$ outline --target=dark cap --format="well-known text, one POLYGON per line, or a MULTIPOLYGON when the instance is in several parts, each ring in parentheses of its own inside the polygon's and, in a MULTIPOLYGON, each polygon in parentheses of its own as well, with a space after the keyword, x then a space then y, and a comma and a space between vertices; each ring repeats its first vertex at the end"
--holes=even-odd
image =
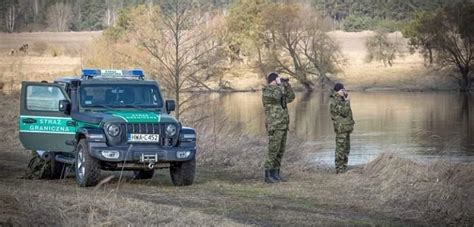
POLYGON ((278 78, 279 75, 276 73, 273 72, 271 73, 267 76, 267 80, 268 84, 269 84, 278 78))
POLYGON ((342 89, 344 89, 344 88, 343 84, 339 83, 336 83, 334 87, 334 90, 337 92, 342 89))

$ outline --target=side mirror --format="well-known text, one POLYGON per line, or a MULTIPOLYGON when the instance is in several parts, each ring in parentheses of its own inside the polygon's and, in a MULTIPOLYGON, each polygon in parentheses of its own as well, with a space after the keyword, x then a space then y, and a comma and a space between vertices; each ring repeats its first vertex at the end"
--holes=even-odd
POLYGON ((176 105, 174 100, 166 100, 166 109, 168 114, 173 111, 175 111, 175 109, 176 105))
POLYGON ((71 105, 70 101, 66 100, 60 100, 59 103, 59 111, 65 113, 67 115, 71 114, 70 113, 71 107, 71 105))

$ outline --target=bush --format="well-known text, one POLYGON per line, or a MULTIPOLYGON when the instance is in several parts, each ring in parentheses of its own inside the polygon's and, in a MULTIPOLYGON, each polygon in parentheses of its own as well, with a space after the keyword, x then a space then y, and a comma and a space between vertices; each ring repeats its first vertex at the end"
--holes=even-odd
POLYGON ((392 32, 399 31, 403 22, 404 21, 395 21, 395 20, 372 18, 364 16, 360 16, 350 15, 345 20, 343 25, 344 31, 351 32, 357 32, 367 30, 375 30, 387 32, 392 32))
POLYGON ((391 33, 392 32, 400 31, 402 27, 403 23, 403 21, 387 20, 376 20, 372 29, 370 30, 374 30, 387 32, 391 33))
POLYGON ((389 39, 387 33, 378 31, 375 35, 367 38, 366 45, 368 52, 366 59, 367 62, 370 62, 374 60, 383 62, 385 66, 393 66, 393 61, 397 58, 397 54, 401 55, 401 43, 393 41, 389 39))
POLYGON ((62 49, 56 46, 51 46, 50 48, 50 52, 53 57, 58 57, 56 56, 62 55, 63 52, 62 49))
POLYGON ((48 44, 46 42, 42 41, 37 41, 33 43, 32 48, 33 52, 35 52, 39 54, 39 55, 43 55, 46 51, 48 48, 48 44))
POLYGON ((366 30, 370 30, 373 26, 374 25, 374 21, 373 19, 369 17, 361 16, 350 15, 345 19, 343 27, 344 31, 351 32, 357 32, 366 30))

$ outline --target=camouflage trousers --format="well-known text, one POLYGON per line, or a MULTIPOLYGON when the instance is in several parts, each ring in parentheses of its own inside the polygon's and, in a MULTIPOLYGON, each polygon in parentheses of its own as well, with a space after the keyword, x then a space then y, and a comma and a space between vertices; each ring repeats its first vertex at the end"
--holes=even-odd
POLYGON ((347 167, 348 160, 348 156, 350 152, 350 133, 339 133, 337 134, 336 135, 336 142, 335 161, 336 171, 337 173, 344 172, 346 171, 347 167))
POLYGON ((280 169, 281 163, 282 158, 285 151, 287 138, 287 130, 277 130, 269 132, 268 133, 269 137, 268 148, 268 154, 264 166, 266 170, 279 169, 280 169))
POLYGON ((29 179, 39 179, 43 178, 49 173, 50 169, 49 170, 50 165, 49 161, 47 161, 43 159, 34 151, 32 151, 30 161, 26 170, 24 178, 29 179))

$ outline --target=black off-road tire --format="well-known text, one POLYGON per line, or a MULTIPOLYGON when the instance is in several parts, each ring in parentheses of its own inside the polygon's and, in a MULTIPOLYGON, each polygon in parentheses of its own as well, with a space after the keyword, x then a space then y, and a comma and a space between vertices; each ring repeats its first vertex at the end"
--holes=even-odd
POLYGON ((193 184, 195 174, 195 170, 196 162, 194 157, 193 159, 185 162, 175 162, 171 163, 170 168, 170 174, 173 185, 178 186, 188 186, 193 184))
POLYGON ((149 170, 135 170, 134 173, 134 178, 137 179, 151 179, 153 177, 154 173, 155 170, 153 169, 149 170))
POLYGON ((85 139, 81 139, 78 144, 76 148, 76 157, 75 168, 76 180, 77 184, 81 187, 86 187, 93 186, 97 185, 100 175, 101 168, 99 160, 96 159, 90 155, 88 145, 85 139))

